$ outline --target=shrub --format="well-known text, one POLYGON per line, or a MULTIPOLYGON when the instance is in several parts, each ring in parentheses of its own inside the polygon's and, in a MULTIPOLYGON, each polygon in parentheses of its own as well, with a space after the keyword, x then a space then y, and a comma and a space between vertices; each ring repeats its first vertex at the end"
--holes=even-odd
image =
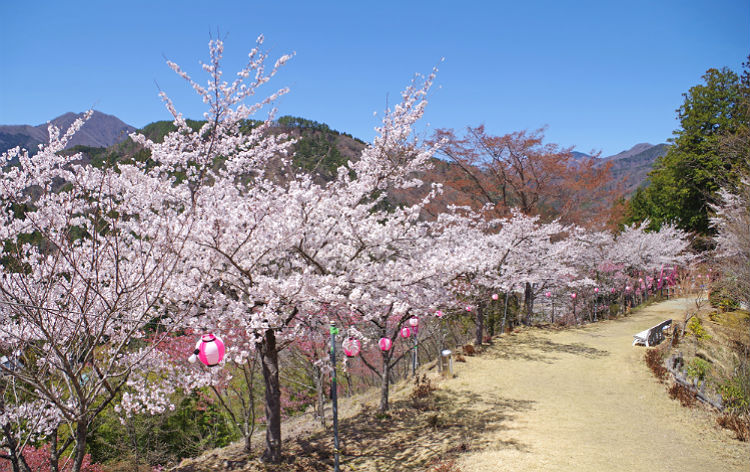
POLYGON ((709 302, 712 307, 720 309, 722 311, 734 310, 739 308, 739 303, 728 288, 722 286, 720 288, 712 290, 709 295, 709 302))
POLYGON ((702 381, 705 380, 706 376, 710 369, 710 364, 703 359, 699 358, 694 358, 687 366, 687 375, 702 381))
POLYGON ((688 325, 688 330, 690 334, 701 340, 711 339, 711 336, 707 332, 703 326, 700 320, 697 316, 693 316, 690 321, 688 325))
MULTIPOLYGON (((50 460, 49 445, 45 444, 40 448, 35 448, 31 446, 26 446, 23 450, 23 455, 31 471, 38 472, 50 472, 50 460)), ((90 454, 85 454, 81 468, 81 472, 103 472, 102 465, 92 463, 90 454)), ((61 467, 59 472, 68 472, 72 470, 73 462, 72 460, 66 462, 62 457, 60 463, 61 467)), ((11 472, 12 468, 9 460, 2 460, 0 463, 0 472, 11 472)))
POLYGON ((728 413, 717 417, 717 423, 721 426, 734 432, 737 439, 746 443, 750 438, 750 418, 733 413, 728 413))
POLYGON ((695 394, 687 388, 679 384, 675 383, 668 391, 671 398, 674 399, 679 400, 683 407, 691 407, 695 405, 696 401, 695 394))
POLYGON ((420 377, 418 375, 415 380, 415 386, 410 396, 412 400, 428 398, 435 389, 436 391, 436 387, 432 386, 430 381, 425 374, 420 377))
POLYGON ((663 382, 667 378, 668 372, 666 368, 663 363, 663 357, 660 351, 655 349, 650 349, 646 351, 645 358, 647 365, 658 379, 663 382))
POLYGON ((476 350, 474 346, 470 344, 468 344, 463 346, 463 351, 464 355, 469 356, 474 356, 476 352, 476 350))
POLYGON ((748 385, 748 377, 736 376, 719 386, 719 392, 721 393, 724 404, 731 412, 746 412, 750 406, 750 385, 748 385))

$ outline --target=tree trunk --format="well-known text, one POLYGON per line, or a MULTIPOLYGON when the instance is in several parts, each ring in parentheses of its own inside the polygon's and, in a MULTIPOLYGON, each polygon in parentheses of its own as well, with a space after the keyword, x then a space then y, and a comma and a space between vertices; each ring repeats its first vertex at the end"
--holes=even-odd
POLYGON ((265 331, 263 340, 260 344, 261 362, 265 388, 265 409, 267 425, 266 434, 266 448, 261 458, 264 462, 281 463, 281 423, 280 400, 281 396, 279 378, 278 355, 275 334, 271 328, 265 331))
POLYGON ((532 285, 528 282, 525 284, 524 299, 525 310, 526 314, 524 324, 529 325, 531 324, 531 319, 533 312, 534 298, 532 285))
POLYGON ((76 426, 75 435, 75 455, 72 470, 72 472, 80 472, 86 451, 87 429, 88 421, 85 416, 80 419, 76 426))
POLYGON ((58 429, 59 428, 55 427, 52 432, 50 436, 50 451, 49 464, 50 472, 58 472, 59 468, 59 455, 60 451, 58 451, 58 429))
POLYGON ((317 405, 317 410, 316 415, 317 415, 322 427, 325 428, 325 395, 323 385, 323 375, 320 367, 316 365, 313 369, 314 369, 314 378, 316 389, 317 405))
POLYGON ((388 354, 388 351, 381 351, 382 355, 382 360, 381 393, 381 397, 379 409, 380 413, 384 413, 388 410, 389 398, 389 382, 391 374, 389 365, 390 357, 388 354))
POLYGON ((501 328, 501 334, 505 333, 507 316, 508 305, 508 301, 509 293, 506 291, 504 295, 504 311, 501 328))
POLYGON ((488 317, 488 324, 487 331, 488 329, 488 334, 490 338, 494 337, 495 333, 496 315, 496 310, 494 304, 492 308, 489 312, 488 317))
POLYGON ((480 303, 477 305, 475 318, 476 324, 476 333, 475 344, 479 349, 481 346, 483 341, 484 321, 483 305, 480 303))
POLYGON ((13 472, 29 472, 30 470, 23 456, 22 451, 18 450, 18 446, 13 435, 10 425, 6 423, 3 425, 3 429, 6 439, 9 457, 13 472))

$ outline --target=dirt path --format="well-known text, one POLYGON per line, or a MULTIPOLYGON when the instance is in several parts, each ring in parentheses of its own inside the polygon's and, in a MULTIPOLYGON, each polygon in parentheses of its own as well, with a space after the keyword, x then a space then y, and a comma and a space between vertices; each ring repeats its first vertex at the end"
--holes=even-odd
POLYGON ((440 388, 465 401, 467 407, 486 410, 488 404, 493 406, 493 414, 486 423, 475 425, 485 430, 483 434, 473 431, 476 444, 466 444, 468 452, 461 454, 458 463, 464 472, 499 471, 641 471, 746 471, 750 469, 750 451, 747 444, 732 440, 729 433, 719 428, 707 412, 682 408, 677 401, 669 399, 662 384, 658 383, 643 362, 645 348, 631 346, 632 335, 665 319, 681 317, 685 309, 685 300, 674 300, 647 307, 624 319, 609 321, 577 329, 561 331, 530 330, 499 339, 482 357, 469 358, 467 364, 457 363, 457 377, 440 383, 440 388))

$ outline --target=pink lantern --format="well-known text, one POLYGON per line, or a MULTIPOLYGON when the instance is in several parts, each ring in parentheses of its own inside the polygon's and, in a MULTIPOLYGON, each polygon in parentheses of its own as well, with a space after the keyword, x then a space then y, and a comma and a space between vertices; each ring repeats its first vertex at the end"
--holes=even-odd
POLYGON ((211 367, 218 365, 224 357, 225 351, 225 347, 223 341, 218 337, 210 333, 201 336, 201 338, 196 344, 194 352, 188 359, 190 363, 195 363, 198 358, 204 365, 211 367))
POLYGON ((418 326, 419 322, 419 321, 418 317, 415 316, 409 319, 409 324, 410 326, 415 328, 418 326))
POLYGON ((550 298, 552 294, 550 293, 552 292, 547 291, 545 294, 546 297, 549 298, 550 298))
POLYGON ((494 299, 495 301, 499 299, 499 297, 497 293, 493 293, 491 297, 493 301, 494 299))
POLYGON ((400 330, 400 334, 402 338, 407 338, 411 336, 411 332, 410 328, 406 327, 405 327, 400 330))
POLYGON ((575 293, 571 293, 571 299, 574 299, 575 300, 577 296, 577 294, 575 293))
POLYGON ((392 345, 392 341, 388 338, 384 337, 379 340, 379 346, 382 351, 386 351, 390 350, 392 345))
POLYGON ((597 286, 594 290, 595 293, 598 293, 599 292, 599 288, 597 286))
POLYGON ((351 337, 342 342, 342 347, 346 356, 350 357, 354 357, 358 355, 361 348, 361 344, 359 340, 351 337))
POLYGON ((442 311, 441 310, 437 310, 435 313, 435 315, 439 318, 440 318, 444 315, 442 311))
POLYGON ((643 281, 642 277, 641 279, 640 277, 638 280, 639 283, 642 283, 643 281))
POLYGON ((466 306, 466 310, 467 312, 471 312, 472 311, 472 307, 470 306, 466 306))
POLYGON ((611 293, 615 293, 615 288, 613 288, 615 287, 611 288, 611 293))
POLYGON ((630 286, 626 286, 626 291, 630 291, 631 289, 631 287, 630 286))

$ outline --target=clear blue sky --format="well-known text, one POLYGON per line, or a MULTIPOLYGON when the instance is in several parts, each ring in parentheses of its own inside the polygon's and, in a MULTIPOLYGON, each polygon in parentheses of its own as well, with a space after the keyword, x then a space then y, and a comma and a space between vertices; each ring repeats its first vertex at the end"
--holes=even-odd
POLYGON ((274 86, 289 86, 292 92, 279 102, 280 114, 304 116, 369 141, 377 122, 372 112, 382 110, 389 95, 392 103, 415 72, 426 73, 445 56, 425 120, 431 128, 485 124, 490 132, 499 134, 547 125, 546 140, 586 152, 595 149, 608 156, 640 142, 663 143, 678 125, 674 114, 688 88, 699 83, 706 68, 727 66, 737 71, 750 52, 750 0, 512 1, 282 1, 54 1, 1 1, 0 16, 3 20, 0 54, 0 124, 41 124, 65 112, 95 108, 137 127, 169 117, 158 97, 155 82, 174 99, 179 109, 188 117, 200 118, 204 109, 189 87, 164 65, 164 56, 198 74, 198 60, 206 60, 209 32, 226 34, 225 55, 227 76, 239 68, 259 33, 263 33, 274 57, 295 50, 296 56, 275 79, 274 86))

